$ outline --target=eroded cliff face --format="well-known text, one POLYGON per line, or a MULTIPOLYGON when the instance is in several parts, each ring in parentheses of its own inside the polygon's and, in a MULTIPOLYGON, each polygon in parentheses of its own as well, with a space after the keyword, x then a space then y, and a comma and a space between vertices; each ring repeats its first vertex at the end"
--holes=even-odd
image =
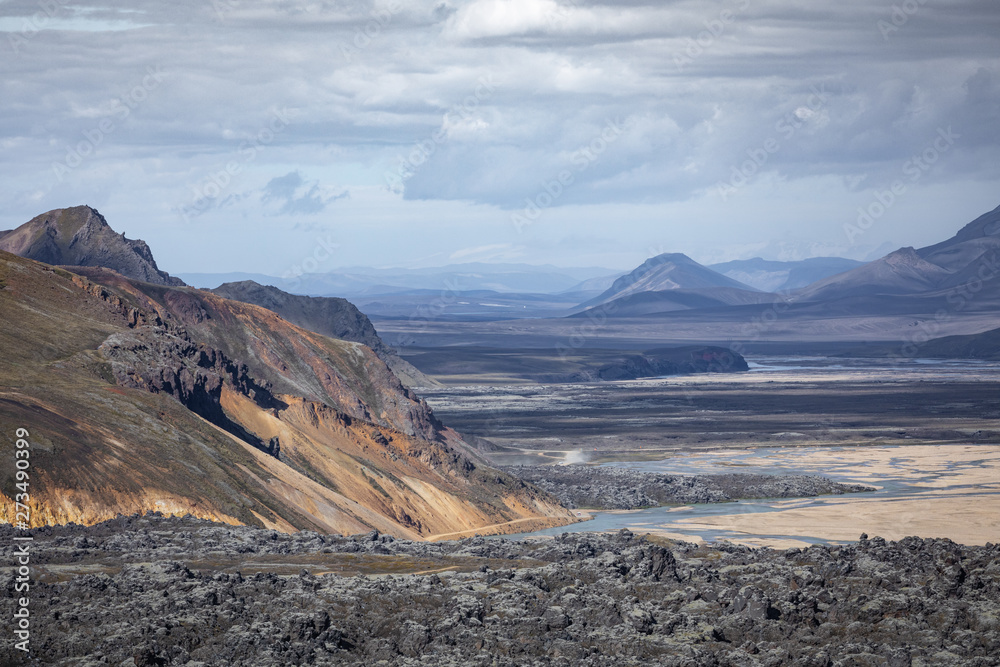
MULTIPOLYGON (((288 530, 305 528, 335 533, 357 533, 373 528, 395 536, 422 539, 466 532, 515 532, 531 525, 560 525, 574 518, 548 495, 460 452, 461 438, 438 422, 426 404, 401 384, 382 360, 363 344, 332 339, 292 325, 271 311, 190 288, 165 286, 130 280, 108 269, 73 268, 75 273, 0 253, 0 317, 7 324, 0 332, 0 427, 7 435, 20 426, 31 431, 33 524, 94 523, 117 515, 150 510, 288 530)), ((5 521, 13 520, 13 477, 7 470, 1 478, 5 521)))

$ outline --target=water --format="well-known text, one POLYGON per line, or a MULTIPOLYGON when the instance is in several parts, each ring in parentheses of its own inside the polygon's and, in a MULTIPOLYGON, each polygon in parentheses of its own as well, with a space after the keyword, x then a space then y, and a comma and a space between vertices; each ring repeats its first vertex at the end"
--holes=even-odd
MULTIPOLYGON (((935 497, 963 494, 973 486, 961 483, 962 471, 996 461, 1000 447, 993 445, 937 445, 927 447, 934 449, 941 447, 982 448, 983 458, 979 460, 944 461, 921 470, 922 460, 908 446, 771 448, 690 453, 657 461, 608 463, 603 465, 649 472, 691 475, 732 473, 822 475, 838 482, 863 484, 876 487, 876 492, 862 494, 868 499, 887 502, 918 497, 934 490, 938 496, 924 496, 930 512, 935 497), (959 483, 947 484, 950 478, 959 483)), ((662 531, 710 542, 751 538, 791 539, 812 544, 838 544, 822 535, 773 535, 736 533, 722 528, 692 527, 680 521, 715 516, 775 512, 842 502, 850 495, 794 499, 759 499, 722 503, 659 507, 632 511, 596 512, 592 521, 505 537, 515 538, 587 531, 615 531, 626 527, 635 532, 662 531)))

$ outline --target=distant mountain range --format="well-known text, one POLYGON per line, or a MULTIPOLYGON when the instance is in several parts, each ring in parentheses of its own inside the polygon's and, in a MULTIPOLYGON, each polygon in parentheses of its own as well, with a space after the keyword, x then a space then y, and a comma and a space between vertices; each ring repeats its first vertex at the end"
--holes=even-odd
POLYGON ((247 273, 228 273, 222 274, 188 273, 181 274, 185 281, 198 287, 213 288, 227 282, 237 282, 248 280, 277 287, 289 292, 313 296, 374 296, 400 293, 415 290, 429 290, 439 294, 480 291, 503 293, 543 293, 550 294, 581 290, 580 285, 591 279, 615 274, 614 270, 596 267, 569 268, 520 264, 499 264, 467 263, 420 269, 381 269, 366 267, 353 267, 327 273, 314 273, 291 277, 278 277, 247 273))
POLYGON ((965 226, 954 236, 940 243, 917 250, 911 247, 899 249, 878 260, 816 282, 794 293, 794 301, 826 301, 860 297, 919 295, 930 297, 950 297, 957 302, 964 292, 971 298, 974 294, 977 299, 1000 298, 1000 246, 1000 206, 965 226))
MULTIPOLYGON (((633 271, 617 279, 607 291, 578 305, 576 317, 592 316, 595 310, 608 317, 635 318, 662 316, 682 311, 711 313, 713 319, 723 318, 728 309, 782 302, 788 317, 841 317, 882 316, 890 313, 926 316, 943 312, 952 317, 970 305, 980 313, 1000 304, 1000 272, 1000 206, 965 226, 951 239, 917 250, 911 247, 899 249, 867 264, 839 258, 815 258, 798 262, 771 262, 759 259, 734 261, 713 266, 727 275, 701 265, 682 254, 665 254, 649 259, 633 271), (738 281, 737 276, 756 283, 761 289, 738 281), (781 295, 762 288, 768 287, 780 286, 781 295)), ((731 310, 734 318, 752 319, 755 311, 731 310)))
POLYGON ((862 265, 864 262, 838 257, 817 257, 796 261, 775 261, 755 258, 708 265, 709 268, 728 277, 765 292, 785 292, 806 286, 817 281, 862 265))

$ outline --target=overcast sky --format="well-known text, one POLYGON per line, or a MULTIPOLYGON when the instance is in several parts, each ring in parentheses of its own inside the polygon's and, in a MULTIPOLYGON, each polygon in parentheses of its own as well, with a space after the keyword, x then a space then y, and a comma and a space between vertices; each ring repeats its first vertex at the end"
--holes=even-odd
POLYGON ((1000 202, 1000 4, 993 0, 858 1, 724 0, 719 2, 526 0, 328 2, 205 0, 130 2, 0 0, 0 228, 12 228, 49 209, 86 203, 100 210, 117 230, 149 242, 162 268, 175 272, 249 271, 281 276, 298 266, 320 272, 344 266, 429 266, 478 261, 632 268, 654 253, 683 252, 704 263, 757 256, 781 260, 828 254, 863 258, 902 246, 934 244, 1000 202))

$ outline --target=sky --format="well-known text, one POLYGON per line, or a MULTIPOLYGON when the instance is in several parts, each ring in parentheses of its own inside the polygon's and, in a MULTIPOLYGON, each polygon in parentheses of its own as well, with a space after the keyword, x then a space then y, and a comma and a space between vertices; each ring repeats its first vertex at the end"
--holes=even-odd
POLYGON ((328 2, 213 0, 106 2, 87 0, 0 0, 0 229, 10 229, 50 209, 85 204, 98 208, 116 230, 150 243, 160 267, 172 273, 245 271, 281 276, 353 266, 426 267, 466 262, 509 262, 630 269, 661 252, 683 252, 704 264, 753 257, 791 260, 828 254, 869 260, 896 248, 936 243, 1000 203, 1000 5, 993 0, 930 0, 811 2, 786 0, 656 1, 519 0, 328 2))

